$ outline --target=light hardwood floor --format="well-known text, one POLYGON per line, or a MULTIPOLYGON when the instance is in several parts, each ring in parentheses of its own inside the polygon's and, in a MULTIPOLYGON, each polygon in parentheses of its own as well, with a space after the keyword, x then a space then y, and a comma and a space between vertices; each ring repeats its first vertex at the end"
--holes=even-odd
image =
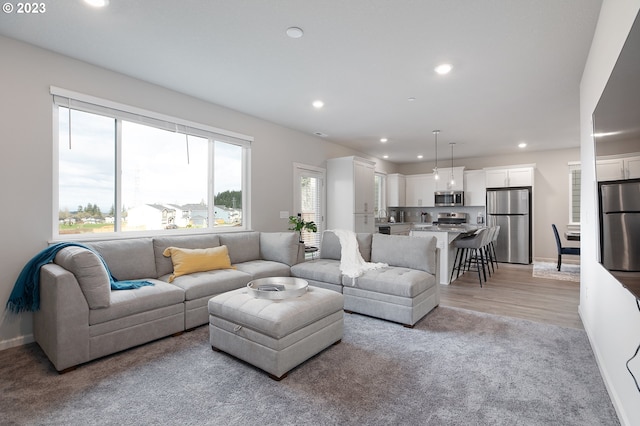
POLYGON ((578 313, 579 297, 579 283, 570 281, 563 281, 532 277, 532 265, 517 265, 501 263, 493 275, 480 287, 476 273, 468 272, 449 285, 441 285, 441 305, 518 318, 572 328, 584 329, 578 313))

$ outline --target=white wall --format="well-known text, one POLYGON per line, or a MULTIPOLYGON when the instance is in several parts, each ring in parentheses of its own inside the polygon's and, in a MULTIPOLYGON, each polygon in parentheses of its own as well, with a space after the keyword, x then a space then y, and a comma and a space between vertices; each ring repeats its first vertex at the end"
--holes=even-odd
MULTIPOLYGON (((281 210, 293 211, 292 180, 294 162, 325 168, 325 159, 349 155, 363 155, 320 138, 292 130, 175 92, 0 36, 0 51, 2 55, 2 65, 0 69, 3 97, 0 107, 0 139, 3 151, 0 160, 0 197, 2 204, 0 211, 1 240, 0 249, 0 304, 4 307, 22 266, 34 255, 45 247, 52 234, 52 99, 48 91, 52 85, 82 93, 252 136, 256 139, 252 147, 251 181, 251 213, 253 229, 265 231, 284 231, 288 228, 287 220, 278 218, 281 210)), ((30 314, 13 315, 3 310, 0 319, 0 350, 32 340, 32 323, 30 314)), ((395 165, 373 158, 381 171, 393 172, 395 165)))
MULTIPOLYGON (((543 260, 555 262, 557 258, 557 252, 555 240, 552 231, 551 224, 556 224, 561 232, 566 229, 569 219, 569 195, 570 191, 568 163, 580 161, 580 148, 548 151, 524 151, 495 156, 455 159, 455 166, 464 166, 466 170, 477 170, 489 167, 506 166, 524 164, 535 164, 533 203, 533 260, 543 260)), ((399 166, 399 172, 405 174, 432 173, 433 163, 423 162, 399 166)), ((578 262, 579 258, 572 256, 564 256, 563 263, 578 262)), ((577 243, 563 240, 563 245, 576 247, 577 243)))
MULTIPOLYGON (((581 276, 580 313, 606 384, 623 425, 640 425, 640 395, 626 367, 626 362, 633 355, 640 340, 640 313, 637 308, 635 298, 597 262, 597 199, 591 117, 635 18, 640 8, 640 0, 604 0, 596 31, 581 83, 580 93, 582 182, 581 205, 582 222, 581 255, 582 259, 581 276)), ((635 375, 640 377, 640 363, 638 359, 632 365, 635 375)))

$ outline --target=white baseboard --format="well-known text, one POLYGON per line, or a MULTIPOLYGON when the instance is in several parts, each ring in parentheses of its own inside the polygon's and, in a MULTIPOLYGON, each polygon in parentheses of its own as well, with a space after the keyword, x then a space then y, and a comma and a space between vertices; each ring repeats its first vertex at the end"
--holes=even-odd
POLYGON ((590 333, 590 328, 586 321, 586 317, 582 315, 582 307, 579 305, 578 312, 583 323, 588 339, 596 360, 596 362, 604 383, 613 405, 619 420, 622 426, 631 425, 615 389, 611 384, 611 380, 607 370, 603 368, 601 361, 602 358, 596 345, 594 345, 592 337, 590 333))
POLYGON ((0 341, 0 351, 14 347, 21 346, 35 341, 32 333, 28 335, 22 336, 11 339, 0 341))

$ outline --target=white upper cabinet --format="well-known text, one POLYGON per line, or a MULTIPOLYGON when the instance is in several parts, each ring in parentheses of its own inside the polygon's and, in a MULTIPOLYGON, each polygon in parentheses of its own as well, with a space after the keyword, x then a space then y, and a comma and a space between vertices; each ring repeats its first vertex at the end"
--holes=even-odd
POLYGON ((406 186, 406 206, 415 207, 434 207, 434 198, 435 186, 434 179, 432 174, 420 174, 418 175, 409 175, 405 176, 406 186))
POLYGON ((406 205, 406 179, 404 175, 396 173, 387 175, 387 206, 392 207, 398 207, 406 205))
POLYGON ((525 167, 495 168, 485 169, 486 188, 512 187, 529 186, 533 186, 534 174, 534 168, 529 166, 525 167))
POLYGON ((640 156, 629 156, 631 157, 604 159, 599 159, 596 163, 596 172, 598 181, 603 181, 640 178, 640 156))
POLYGON ((486 195, 485 174, 485 170, 473 170, 464 172, 464 186, 465 206, 486 206, 486 195))
POLYGON ((640 178, 640 156, 636 156, 634 157, 630 157, 626 159, 625 164, 625 168, 627 175, 627 179, 631 179, 640 178))
POLYGON ((455 167, 453 168, 438 168, 439 179, 435 180, 435 191, 464 191, 464 167, 455 167), (451 173, 453 169, 454 184, 451 184, 451 173))

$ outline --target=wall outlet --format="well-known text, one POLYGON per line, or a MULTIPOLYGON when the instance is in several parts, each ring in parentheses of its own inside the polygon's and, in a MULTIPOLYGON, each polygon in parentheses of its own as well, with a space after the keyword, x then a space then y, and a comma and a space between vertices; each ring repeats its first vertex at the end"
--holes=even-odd
POLYGON ((280 211, 280 219, 286 219, 290 216, 288 211, 280 211))

